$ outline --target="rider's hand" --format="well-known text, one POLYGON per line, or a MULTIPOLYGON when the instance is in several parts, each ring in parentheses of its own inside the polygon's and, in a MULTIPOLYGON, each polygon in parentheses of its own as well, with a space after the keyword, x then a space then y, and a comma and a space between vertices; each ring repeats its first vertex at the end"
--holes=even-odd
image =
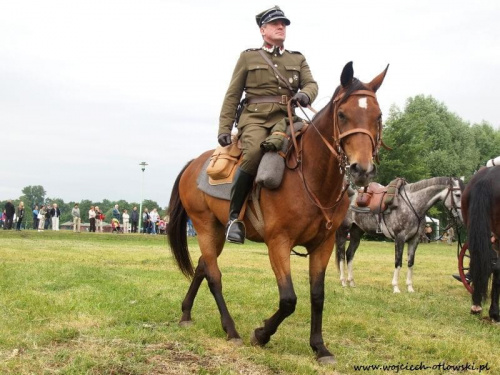
POLYGON ((220 145, 224 147, 230 145, 232 142, 230 133, 223 133, 218 135, 218 141, 220 145))
POLYGON ((300 92, 296 94, 295 94, 291 100, 295 103, 299 103, 302 107, 307 107, 307 106, 310 102, 310 100, 308 96, 304 93, 300 92))

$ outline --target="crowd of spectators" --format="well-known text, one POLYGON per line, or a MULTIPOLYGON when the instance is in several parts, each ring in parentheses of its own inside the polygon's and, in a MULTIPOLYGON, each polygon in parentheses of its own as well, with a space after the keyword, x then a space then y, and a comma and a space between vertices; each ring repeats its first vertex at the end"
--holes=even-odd
MULTIPOLYGON (((127 209, 123 209, 120 213, 119 205, 117 204, 113 207, 110 223, 113 233, 141 233, 154 235, 157 234, 166 234, 169 219, 168 215, 161 218, 156 207, 149 212, 148 208, 144 208, 142 216, 142 225, 139 229, 139 213, 137 207, 133 207, 133 210, 129 213, 127 209)), ((32 211, 33 229, 39 232, 50 229, 58 231, 60 227, 59 219, 62 214, 56 203, 49 205, 35 206, 32 211)), ((88 213, 80 212, 79 204, 77 202, 71 210, 72 220, 72 230, 75 232, 81 232, 82 228, 82 220, 88 218, 89 223, 88 228, 88 232, 103 232, 106 216, 97 206, 91 206, 88 213)), ((0 226, 5 230, 15 229, 16 230, 27 229, 24 224, 25 212, 24 203, 20 201, 17 211, 11 200, 8 200, 0 217, 0 226)))

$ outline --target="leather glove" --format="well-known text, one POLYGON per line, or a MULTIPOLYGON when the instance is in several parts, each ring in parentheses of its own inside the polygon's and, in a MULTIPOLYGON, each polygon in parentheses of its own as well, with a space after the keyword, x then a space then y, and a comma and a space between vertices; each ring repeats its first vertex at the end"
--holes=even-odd
POLYGON ((310 100, 308 96, 304 93, 300 92, 293 96, 292 100, 294 103, 298 103, 303 107, 307 107, 307 106, 310 102, 310 100))
POLYGON ((224 147, 230 145, 232 142, 230 133, 223 133, 218 135, 218 141, 220 145, 224 147))

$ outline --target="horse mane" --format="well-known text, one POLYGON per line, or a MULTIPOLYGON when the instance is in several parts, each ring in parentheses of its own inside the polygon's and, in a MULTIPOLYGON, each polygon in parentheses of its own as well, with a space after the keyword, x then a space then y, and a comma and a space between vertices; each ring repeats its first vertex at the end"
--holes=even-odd
MULTIPOLYGON (((369 88, 362 82, 358 79, 357 78, 353 78, 351 82, 347 87, 343 98, 341 102, 342 102, 348 98, 354 91, 361 90, 369 90, 369 88)), ((322 116, 323 112, 327 110, 333 102, 334 98, 335 99, 342 87, 340 84, 335 90, 333 95, 332 97, 329 101, 328 105, 324 106, 313 118, 313 120, 317 117, 322 116)))
POLYGON ((447 185, 449 181, 449 177, 434 177, 406 185, 406 189, 410 192, 414 192, 419 191, 426 188, 430 186, 441 185, 447 185))

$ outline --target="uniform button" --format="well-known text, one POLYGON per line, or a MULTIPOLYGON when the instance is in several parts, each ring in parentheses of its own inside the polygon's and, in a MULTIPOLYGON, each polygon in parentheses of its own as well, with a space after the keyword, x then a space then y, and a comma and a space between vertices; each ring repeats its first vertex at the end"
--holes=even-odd
POLYGON ((276 74, 276 78, 279 78, 278 74, 277 76, 276 74))
POLYGON ((281 89, 281 87, 278 87, 278 89, 281 89))
POLYGON ((277 54, 274 54, 275 57, 277 57, 277 54))
POLYGON ((255 108, 255 111, 257 111, 257 108, 255 108))
POLYGON ((278 65, 276 64, 273 66, 278 67, 278 65))

